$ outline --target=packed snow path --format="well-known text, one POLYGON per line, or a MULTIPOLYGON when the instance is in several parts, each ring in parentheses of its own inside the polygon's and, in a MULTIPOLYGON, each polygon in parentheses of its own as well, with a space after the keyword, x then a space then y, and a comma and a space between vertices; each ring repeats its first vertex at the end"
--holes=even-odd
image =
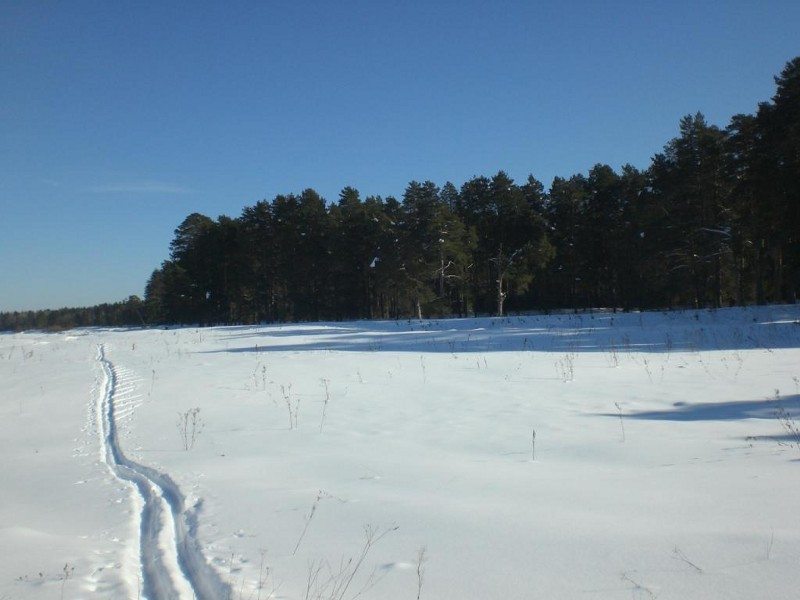
POLYGON ((117 374, 114 366, 105 356, 105 349, 102 344, 98 349, 97 359, 102 367, 104 378, 97 409, 100 431, 102 435, 104 460, 116 477, 135 486, 144 502, 139 517, 140 542, 139 555, 142 581, 142 595, 149 600, 166 600, 188 598, 207 600, 229 597, 230 590, 208 563, 196 538, 197 518, 195 509, 185 509, 185 499, 177 485, 168 475, 130 460, 121 450, 117 433, 115 410, 115 396, 117 385, 117 374))

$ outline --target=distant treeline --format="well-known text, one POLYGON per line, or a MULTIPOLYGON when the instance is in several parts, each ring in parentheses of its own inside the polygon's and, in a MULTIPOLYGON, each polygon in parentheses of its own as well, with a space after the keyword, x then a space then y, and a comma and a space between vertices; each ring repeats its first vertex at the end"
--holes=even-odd
POLYGON ((331 205, 311 189, 247 206, 238 218, 189 215, 175 231, 170 257, 149 277, 144 302, 134 297, 123 303, 80 309, 0 314, 2 329, 84 325, 199 324, 332 319, 426 317, 565 308, 613 307, 623 309, 706 307, 774 302, 796 302, 800 284, 800 56, 789 62, 776 80, 777 90, 771 102, 761 103, 754 115, 735 115, 724 130, 708 124, 700 113, 681 119, 679 136, 668 142, 644 172, 626 164, 619 173, 603 163, 570 178, 555 178, 549 190, 532 176, 518 184, 501 171, 491 177, 474 177, 458 188, 449 182, 440 187, 430 182, 410 182, 401 198, 373 196, 362 199, 357 189, 346 187, 331 205))
POLYGON ((121 326, 142 325, 146 324, 144 304, 141 299, 136 296, 131 296, 128 300, 116 303, 106 303, 92 307, 64 308, 52 310, 5 312, 0 313, 0 331, 18 331, 30 329, 35 329, 51 331, 59 331, 76 327, 103 326, 121 326))

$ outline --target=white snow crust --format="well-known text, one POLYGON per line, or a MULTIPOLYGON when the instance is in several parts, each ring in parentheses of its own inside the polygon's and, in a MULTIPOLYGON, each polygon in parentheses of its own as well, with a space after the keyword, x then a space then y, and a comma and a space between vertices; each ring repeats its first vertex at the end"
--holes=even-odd
POLYGON ((226 594, 232 599, 420 599, 603 598, 795 599, 800 585, 800 440, 790 429, 800 421, 800 306, 777 306, 677 312, 568 314, 469 319, 323 323, 208 328, 104 329, 0 335, 0 599, 160 597, 168 592, 185 599, 226 594), (145 502, 137 486, 120 475, 103 425, 111 402, 119 452, 162 504, 156 530, 141 526, 145 502), (185 450, 177 419, 197 407, 199 419, 194 443, 185 450), (159 567, 142 566, 142 549, 151 539, 159 567), (146 578, 159 576, 165 582, 147 589, 146 578), (373 532, 374 544, 365 549, 365 529, 373 532))

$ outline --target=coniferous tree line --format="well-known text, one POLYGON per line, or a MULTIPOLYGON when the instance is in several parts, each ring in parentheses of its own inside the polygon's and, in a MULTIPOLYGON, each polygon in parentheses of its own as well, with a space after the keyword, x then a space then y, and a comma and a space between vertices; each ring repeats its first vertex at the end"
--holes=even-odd
POLYGON ((64 308, 48 310, 5 312, 0 312, 0 331, 19 331, 29 329, 35 329, 51 331, 59 331, 77 327, 105 326, 110 327, 125 327, 133 325, 146 325, 144 303, 138 296, 131 296, 127 300, 115 303, 105 303, 90 307, 64 308))
POLYGON ((113 325, 151 323, 247 323, 267 321, 448 316, 505 313, 509 311, 611 307, 625 310, 796 302, 800 284, 800 56, 789 62, 776 79, 777 90, 771 101, 761 103, 754 115, 735 115, 724 130, 707 122, 701 113, 681 118, 679 132, 642 172, 627 164, 618 172, 604 163, 569 178, 556 177, 548 190, 532 176, 518 183, 501 171, 491 177, 477 176, 459 186, 411 181, 401 198, 362 195, 347 186, 330 205, 312 189, 247 206, 238 218, 189 215, 176 230, 168 258, 147 281, 144 302, 134 297, 125 302, 86 309, 0 314, 0 328, 45 327, 57 323, 113 325))

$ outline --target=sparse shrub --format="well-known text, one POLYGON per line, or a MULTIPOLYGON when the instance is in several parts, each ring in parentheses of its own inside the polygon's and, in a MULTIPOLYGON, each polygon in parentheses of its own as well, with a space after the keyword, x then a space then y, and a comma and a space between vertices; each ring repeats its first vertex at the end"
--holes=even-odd
POLYGON ((422 546, 419 550, 417 558, 417 565, 416 569, 417 579, 417 595, 416 600, 420 600, 421 596, 421 591, 423 586, 425 569, 425 562, 427 561, 426 552, 426 547, 422 546))
POLYGON ((778 420, 783 428, 786 432, 789 439, 790 443, 796 446, 799 451, 800 449, 800 426, 795 418, 790 414, 786 410, 781 403, 781 399, 779 390, 775 389, 775 400, 777 407, 775 413, 778 420))
POLYGON ((315 514, 320 501, 326 493, 322 490, 319 491, 309 513, 305 519, 305 525, 300 535, 292 552, 293 557, 299 548, 301 543, 307 532, 309 526, 315 514))
POLYGON ((63 600, 64 596, 64 589, 67 581, 72 575, 74 571, 75 567, 65 563, 65 564, 62 570, 61 582, 60 595, 61 600, 63 600))
POLYGON ((179 432, 183 448, 186 451, 192 449, 204 427, 204 423, 200 415, 200 408, 196 407, 182 413, 178 413, 177 428, 179 432))
POLYGON ((299 396, 292 397, 292 385, 288 383, 288 386, 280 385, 281 391, 287 407, 290 430, 297 428, 298 424, 299 402, 300 401, 299 396))
POLYGON ((322 377, 321 382, 324 387, 325 392, 325 396, 321 418, 320 425, 320 434, 322 431, 325 419, 327 406, 330 399, 329 386, 329 380, 322 377))
POLYGON ((608 357, 609 365, 613 368, 618 367, 619 363, 619 359, 616 347, 614 346, 613 341, 609 347, 609 353, 608 357))
POLYGON ((351 556, 348 560, 342 559, 335 567, 325 561, 313 561, 309 562, 304 600, 342 600, 346 597, 353 598, 359 597, 375 586, 382 577, 377 575, 377 571, 373 570, 362 585, 348 596, 348 592, 359 574, 367 557, 374 546, 387 535, 397 530, 397 526, 386 529, 379 533, 373 526, 367 525, 364 529, 364 542, 360 551, 357 556, 351 556))
POLYGON ((574 380, 574 360, 575 356, 574 353, 567 353, 555 363, 556 368, 562 381, 566 383, 574 380))

